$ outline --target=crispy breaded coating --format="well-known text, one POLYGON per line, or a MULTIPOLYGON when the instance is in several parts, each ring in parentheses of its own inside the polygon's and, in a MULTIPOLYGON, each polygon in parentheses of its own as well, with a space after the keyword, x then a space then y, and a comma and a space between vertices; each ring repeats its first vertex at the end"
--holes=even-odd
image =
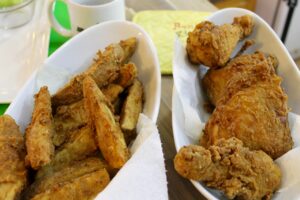
POLYGON ((121 86, 117 84, 111 84, 106 87, 102 88, 101 90, 108 101, 113 104, 117 100, 119 96, 124 90, 125 89, 121 86))
POLYGON ((97 133, 97 144, 101 151, 103 156, 110 166, 118 169, 122 167, 126 162, 129 158, 129 152, 126 145, 123 134, 119 125, 115 120, 114 116, 110 109, 107 105, 107 100, 104 95, 98 87, 93 79, 89 77, 86 77, 83 83, 83 89, 85 104, 97 133))
POLYGON ((206 124, 204 134, 200 141, 203 146, 207 147, 214 144, 221 138, 226 138, 235 137, 243 141, 244 145, 253 150, 262 150, 275 159, 279 157, 291 149, 293 145, 293 143, 288 123, 288 117, 287 96, 280 86, 281 79, 278 77, 271 82, 261 82, 237 92, 224 104, 217 106, 206 124))
POLYGON ((213 146, 211 146, 207 149, 197 145, 191 145, 180 149, 174 160, 175 169, 180 175, 186 178, 202 181, 209 187, 215 188, 221 190, 230 199, 238 199, 253 200, 270 199, 274 191, 279 188, 281 179, 281 173, 279 168, 267 154, 262 151, 252 151, 245 147, 241 141, 235 138, 231 138, 227 140, 221 139, 213 146))
POLYGON ((25 137, 25 141, 27 153, 25 160, 26 165, 30 165, 34 169, 39 169, 40 167, 50 163, 54 155, 54 146, 52 140, 54 130, 54 126, 52 114, 51 102, 51 98, 47 87, 45 86, 39 89, 41 90, 35 95, 35 103, 33 111, 31 123, 29 125, 26 130, 25 137))
POLYGON ((265 56, 263 52, 257 52, 253 54, 242 55, 235 58, 230 61, 225 67, 217 69, 209 69, 205 75, 202 80, 202 85, 208 96, 212 104, 216 106, 220 104, 221 98, 223 104, 229 99, 237 92, 241 90, 263 81, 272 82, 273 77, 276 79, 277 76, 275 72, 276 63, 273 57, 269 56, 265 56))
POLYGON ((195 64, 203 64, 209 67, 215 68, 219 66, 223 66, 226 64, 230 57, 239 40, 240 40, 247 36, 252 32, 253 24, 253 20, 250 16, 247 15, 243 16, 234 18, 234 22, 231 24, 216 25, 211 22, 207 21, 202 22, 196 26, 194 30, 188 34, 186 49, 190 61, 195 64))
POLYGON ((138 70, 137 72, 137 68, 134 63, 130 63, 123 65, 120 69, 120 73, 119 77, 116 81, 116 83, 124 88, 125 88, 131 85, 137 76, 138 70))
POLYGON ((99 193, 107 186, 110 181, 109 175, 105 169, 101 169, 84 175, 73 179, 69 181, 64 182, 53 185, 49 188, 43 192, 38 194, 31 199, 34 200, 48 200, 67 199, 71 199, 90 200, 94 199, 97 195, 99 193))
POLYGON ((73 131, 69 139, 57 150, 53 159, 49 164, 41 168, 37 173, 36 178, 39 178, 51 173, 52 173, 61 169, 72 162, 72 161, 81 160, 86 157, 94 153, 97 149, 94 130, 90 127, 89 126, 85 126, 81 128, 73 131))
MULTIPOLYGON (((61 169, 41 178, 35 180, 35 182, 26 190, 25 195, 25 199, 30 199, 38 194, 47 192, 50 188, 55 188, 60 186, 60 187, 66 184, 70 184, 76 179, 92 173, 97 171, 105 169, 106 164, 98 158, 94 157, 92 157, 79 161, 73 162, 61 169)), ((99 192, 96 185, 92 186, 94 187, 90 187, 90 191, 97 194, 99 192)), ((79 191, 85 187, 84 183, 83 185, 79 186, 79 185, 73 186, 79 191)), ((64 192, 67 193, 74 190, 68 191, 69 187, 67 187, 63 190, 67 190, 64 192)), ((98 181, 99 179, 101 177, 98 177, 98 181)))
POLYGON ((15 122, 13 118, 8 115, 0 116, 0 200, 12 200, 19 199, 21 193, 27 184, 27 170, 25 167, 24 159, 25 157, 25 146, 23 136, 19 130, 18 126, 15 122))
POLYGON ((54 119, 55 131, 53 137, 53 142, 55 146, 59 146, 65 142, 73 131, 79 129, 84 126, 88 123, 88 117, 85 110, 83 100, 74 103, 73 104, 60 106, 56 109, 56 114, 55 112, 54 119))
POLYGON ((102 54, 100 51, 97 54, 98 57, 92 65, 84 72, 76 76, 68 83, 55 94, 52 97, 52 103, 54 107, 61 105, 65 105, 73 103, 78 101, 83 98, 82 87, 82 82, 85 77, 88 76, 92 77, 99 87, 105 86, 111 83, 118 78, 119 74, 120 68, 132 55, 136 47, 137 42, 136 38, 129 38, 129 39, 122 41, 118 44, 112 44, 105 48, 105 50, 102 54))
POLYGON ((139 115, 142 111, 143 101, 143 87, 141 82, 137 79, 135 79, 133 83, 130 87, 128 93, 128 94, 123 105, 120 117, 120 125, 125 137, 127 143, 136 136, 135 130, 137 122, 138 122, 139 115))

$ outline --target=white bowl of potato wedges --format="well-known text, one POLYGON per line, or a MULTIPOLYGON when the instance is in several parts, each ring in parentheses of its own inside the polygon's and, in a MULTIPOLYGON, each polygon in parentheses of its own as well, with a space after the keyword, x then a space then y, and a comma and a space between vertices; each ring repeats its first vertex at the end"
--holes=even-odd
POLYGON ((155 123, 159 112, 161 89, 161 79, 159 63, 154 44, 146 32, 139 26, 130 22, 118 21, 112 21, 99 24, 87 29, 74 37, 63 45, 45 61, 43 65, 31 77, 20 91, 5 113, 0 119, 0 130, 1 144, 10 142, 10 146, 3 146, 7 149, 7 154, 16 156, 19 158, 7 161, 7 176, 15 176, 14 189, 9 194, 13 198, 21 196, 25 199, 59 199, 64 197, 82 199, 92 199, 108 185, 110 180, 131 156, 127 146, 136 138, 136 126, 140 112, 146 115, 155 123), (7 132, 14 133, 9 136, 5 134, 7 132), (15 149, 9 149, 12 145, 15 149), (19 166, 14 168, 8 166, 19 166))

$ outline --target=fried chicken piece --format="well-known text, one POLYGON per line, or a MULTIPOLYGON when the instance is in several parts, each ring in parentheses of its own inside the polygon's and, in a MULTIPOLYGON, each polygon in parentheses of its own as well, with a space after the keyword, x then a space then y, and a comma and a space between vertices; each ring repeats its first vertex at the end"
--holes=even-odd
POLYGON ((24 159, 25 157, 25 146, 23 136, 19 130, 18 126, 15 122, 13 118, 8 115, 0 116, 0 178, 0 200, 14 200, 19 198, 22 191, 27 184, 27 170, 25 167, 24 159))
POLYGON ((248 147, 253 150, 262 150, 275 159, 279 157, 291 149, 293 145, 293 143, 288 124, 288 118, 287 95, 285 94, 280 86, 281 79, 278 77, 274 78, 272 83, 268 82, 262 82, 244 89, 236 93, 224 104, 217 106, 206 124, 204 134, 200 141, 201 145, 207 147, 216 143, 221 138, 226 138, 235 137, 243 141, 246 147, 248 147))
POLYGON ((231 54, 239 41, 247 36, 252 32, 253 24, 253 20, 250 16, 247 15, 239 17, 235 17, 233 24, 224 24, 219 26, 207 21, 202 22, 196 26, 194 30, 188 34, 186 50, 190 61, 195 64, 203 64, 209 67, 214 68, 220 66, 224 66, 230 58, 231 54))
POLYGON ((241 141, 235 138, 231 138, 227 140, 221 139, 213 146, 211 146, 207 149, 197 145, 191 145, 180 149, 174 160, 175 169, 180 175, 186 178, 202 181, 209 187, 218 189, 224 192, 229 199, 238 199, 253 200, 270 199, 273 192, 279 188, 281 179, 281 173, 279 168, 267 154, 262 151, 252 151, 245 147, 241 141))
POLYGON ((100 149, 104 158, 112 168, 120 169, 126 162, 129 158, 129 152, 126 145, 123 134, 119 125, 116 121, 113 114, 110 109, 107 105, 107 100, 104 95, 98 87, 94 80, 90 77, 86 77, 83 83, 83 91, 85 103, 87 109, 92 122, 96 130, 96 136, 98 146, 100 149))
POLYGON ((217 69, 209 69, 202 80, 202 85, 208 96, 210 100, 213 105, 217 106, 222 103, 224 104, 227 100, 231 98, 235 93, 243 89, 251 86, 257 83, 264 81, 268 82, 272 82, 272 79, 277 77, 275 72, 276 64, 275 58, 271 56, 266 56, 261 52, 257 52, 253 54, 243 55, 239 56, 231 60, 225 67, 217 69), (222 99, 222 102, 219 101, 222 99))
POLYGON ((50 163, 54 155, 54 146, 52 140, 54 130, 54 126, 52 114, 51 102, 51 98, 47 87, 45 86, 39 89, 41 90, 35 95, 35 104, 32 116, 32 120, 29 126, 27 127, 25 135, 25 141, 27 153, 25 160, 26 165, 30 165, 34 169, 39 169, 40 167, 50 163))
POLYGON ((63 145, 57 150, 55 155, 51 163, 41 168, 38 172, 36 176, 36 178, 40 178, 48 174, 50 174, 61 169, 65 166, 69 164, 73 161, 80 160, 88 156, 93 154, 97 149, 97 147, 95 141, 95 135, 94 131, 91 127, 87 126, 85 126, 80 129, 74 130, 71 136, 65 144, 63 145))
POLYGON ((119 75, 120 67, 128 61, 128 60, 133 54, 135 50, 137 42, 136 38, 129 38, 129 39, 122 41, 118 44, 112 44, 105 48, 105 50, 102 54, 100 51, 97 53, 98 57, 92 65, 84 72, 78 75, 71 79, 69 83, 68 83, 55 94, 52 97, 52 103, 54 107, 61 105, 65 105, 73 103, 78 101, 83 98, 82 87, 82 82, 86 76, 91 76, 100 88, 107 85, 117 79, 119 75))
POLYGON ((25 195, 25 199, 30 199, 33 197, 39 199, 38 197, 44 197, 44 195, 48 196, 50 190, 53 194, 58 196, 65 194, 69 195, 73 193, 72 199, 82 199, 77 196, 82 195, 82 191, 87 191, 86 195, 93 195, 97 194, 101 191, 100 188, 103 188, 109 181, 109 176, 106 170, 105 171, 106 164, 98 158, 94 157, 91 157, 84 160, 73 162, 68 165, 60 170, 50 174, 46 176, 36 180, 26 191, 25 195), (98 177, 92 174, 98 171, 102 171, 98 177), (94 185, 87 185, 90 178, 94 185), (82 181, 82 184, 79 183, 82 181), (104 181, 102 185, 102 181, 104 181))
POLYGON ((123 132, 126 141, 128 145, 129 144, 131 140, 135 138, 136 134, 135 130, 138 121, 139 115, 142 111, 143 101, 143 87, 141 82, 137 79, 135 79, 132 85, 129 89, 128 94, 123 105, 120 118, 120 125, 123 132))

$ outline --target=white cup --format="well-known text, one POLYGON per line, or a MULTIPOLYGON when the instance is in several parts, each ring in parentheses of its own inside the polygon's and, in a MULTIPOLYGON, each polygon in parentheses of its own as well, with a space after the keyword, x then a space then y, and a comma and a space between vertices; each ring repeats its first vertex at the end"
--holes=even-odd
POLYGON ((64 36, 69 37, 74 35, 91 26, 105 21, 114 20, 125 20, 125 9, 124 0, 63 0, 67 5, 70 17, 71 26, 71 30, 68 30, 61 26, 56 19, 53 13, 54 5, 55 0, 51 0, 49 5, 48 12, 50 22, 53 28, 59 33, 64 36))

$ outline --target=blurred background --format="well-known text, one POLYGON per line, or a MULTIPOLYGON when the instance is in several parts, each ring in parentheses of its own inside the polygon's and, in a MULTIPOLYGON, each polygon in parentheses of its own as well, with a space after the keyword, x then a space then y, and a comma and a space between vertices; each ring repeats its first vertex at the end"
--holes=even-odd
POLYGON ((300 7, 298 4, 297 0, 243 0, 210 0, 210 2, 220 9, 230 7, 238 7, 248 9, 255 12, 263 18, 274 30, 282 40, 285 44, 290 53, 296 62, 299 68, 300 64, 300 43, 299 39, 300 31, 300 25, 299 21, 300 17, 300 7))

